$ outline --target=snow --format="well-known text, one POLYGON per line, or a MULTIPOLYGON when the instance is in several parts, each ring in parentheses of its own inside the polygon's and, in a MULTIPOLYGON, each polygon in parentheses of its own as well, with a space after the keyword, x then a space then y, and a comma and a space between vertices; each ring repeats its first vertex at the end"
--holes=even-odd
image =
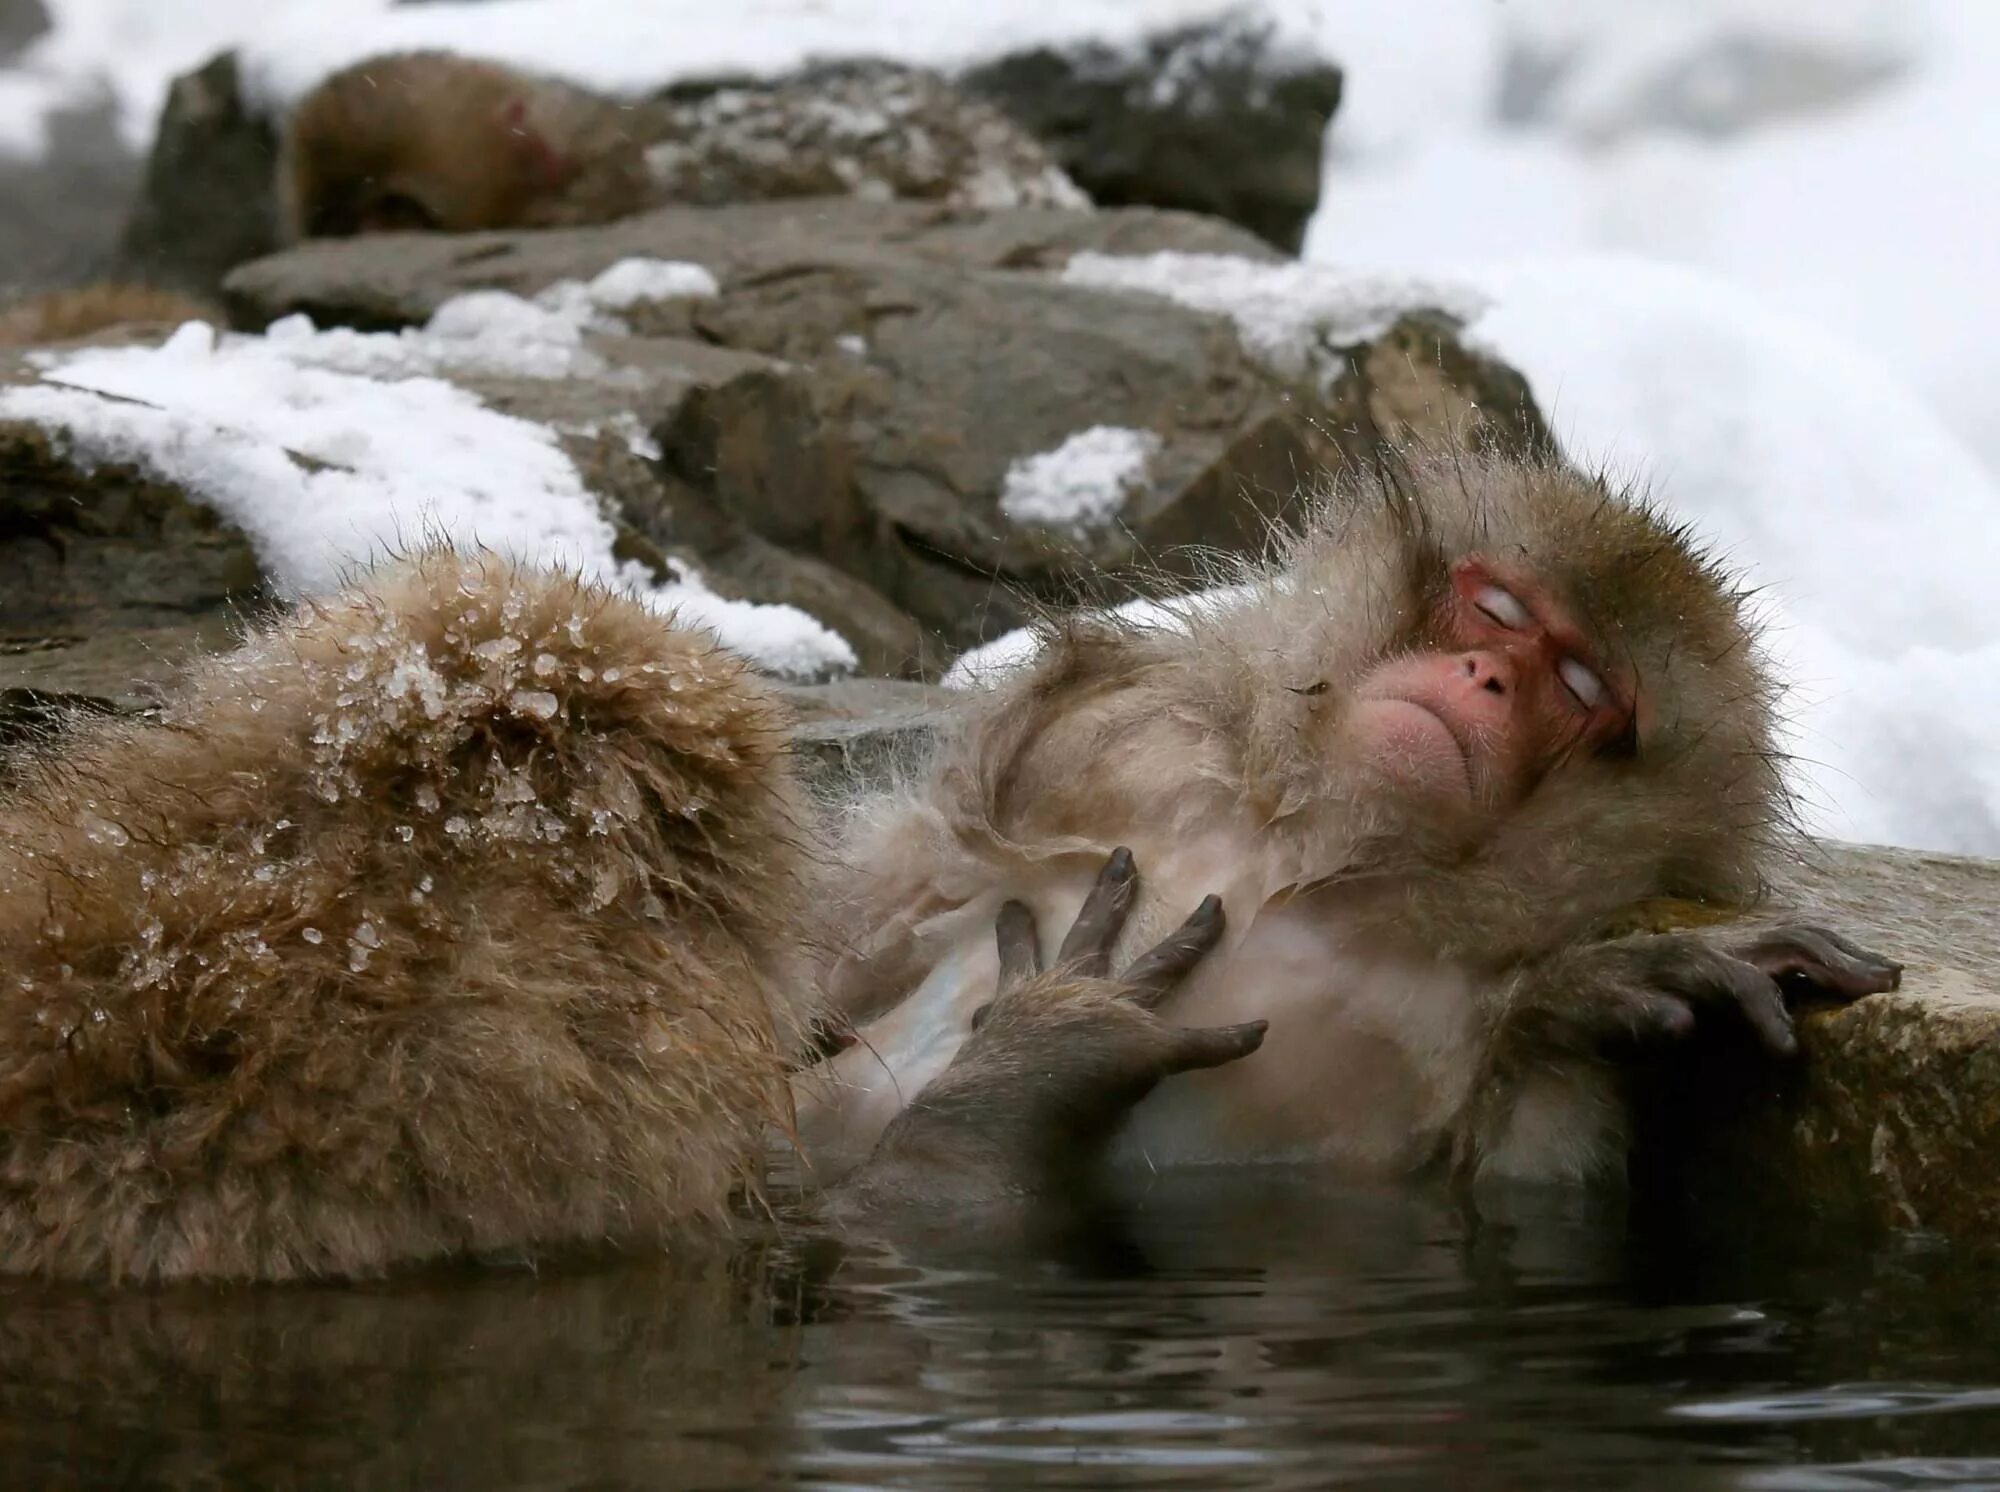
POLYGON ((1445 31, 1455 106, 1378 96, 1362 52, 1347 51, 1349 93, 1331 131, 1320 209, 1307 233, 1307 258, 1447 271, 1470 259, 1608 252, 1644 254, 1714 271, 1872 350, 1927 398, 1996 473, 2000 460, 2000 286, 1989 265, 2000 231, 2000 132, 1991 126, 1993 89, 2000 78, 2000 9, 1986 0, 1656 0, 1512 0, 1503 6, 1472 0, 1484 18, 1383 2, 1360 33, 1365 46, 1429 63, 1428 38, 1445 31))
POLYGON ((690 263, 626 257, 596 275, 584 289, 591 303, 609 310, 624 309, 645 302, 684 298, 710 298, 720 293, 716 279, 704 266, 690 263))
POLYGON ((1330 379, 1345 370, 1338 349, 1371 340, 1412 308, 1437 307, 1467 319, 1485 308, 1485 300, 1467 285, 1444 278, 1385 273, 1344 273, 1305 263, 1273 263, 1226 255, 1161 252, 1137 257, 1082 253, 1069 260, 1062 277, 1071 284, 1160 295, 1187 307, 1230 317, 1247 352, 1281 377, 1330 379))
MULTIPOLYGON (((664 583, 613 556, 614 528, 549 428, 487 408, 472 394, 425 371, 472 364, 492 368, 498 328, 548 327, 532 303, 482 292, 445 305, 423 331, 388 334, 314 331, 302 316, 282 321, 269 336, 220 336, 204 323, 188 323, 162 346, 92 349, 42 356, 43 383, 0 389, 0 417, 30 419, 58 429, 84 462, 132 464, 208 503, 248 534, 268 575, 294 595, 335 588, 355 565, 431 540, 483 546, 527 560, 560 566, 626 589, 778 673, 805 678, 855 667, 850 645, 795 607, 758 605, 719 597, 690 570, 664 583)), ((519 347, 524 376, 552 376, 544 340, 519 347)))
POLYGON ((1003 476, 999 502, 1001 514, 1016 523, 1079 536, 1105 527, 1116 519, 1129 497, 1146 489, 1149 465, 1162 448, 1160 438, 1151 431, 1100 425, 1072 434, 1054 449, 1012 461, 1003 476))
POLYGON ((382 377, 446 372, 551 379, 603 374, 607 365, 585 342, 588 332, 620 333, 628 329, 612 312, 646 301, 717 294, 716 280, 704 266, 678 261, 628 257, 587 282, 558 281, 530 300, 501 290, 473 290, 446 301, 424 327, 383 334, 332 328, 319 332, 303 314, 282 318, 266 331, 299 364, 382 377))

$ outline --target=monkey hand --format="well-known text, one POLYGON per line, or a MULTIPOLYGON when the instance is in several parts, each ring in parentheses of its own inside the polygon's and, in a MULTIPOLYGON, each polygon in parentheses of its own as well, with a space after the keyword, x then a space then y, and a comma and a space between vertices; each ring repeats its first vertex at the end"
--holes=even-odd
POLYGON ((1828 930, 1802 923, 1757 927, 1721 927, 1626 937, 1569 950, 1530 976, 1514 1007, 1523 1017, 1558 1037, 1613 1041, 1684 1036, 1693 1030, 1700 1014, 1716 1006, 1732 1006, 1773 1054, 1789 1057, 1799 1049, 1789 995, 1841 1004, 1898 987, 1903 968, 1828 930))
POLYGON ((1220 939, 1225 923, 1219 899, 1210 896, 1168 937, 1113 978, 1111 954, 1133 900, 1137 877, 1130 851, 1122 848, 1111 855, 1061 946, 1055 967, 1041 971, 1032 914, 1018 901, 1003 906, 997 924, 1001 979, 995 999, 973 1015, 973 1033, 948 1067, 891 1123, 854 1185, 871 1198, 937 1202, 997 1201, 1079 1190, 1122 1116, 1167 1076, 1235 1061, 1259 1048, 1267 1025, 1263 1021, 1213 1028, 1178 1028, 1158 1018, 1154 1009, 1220 939))

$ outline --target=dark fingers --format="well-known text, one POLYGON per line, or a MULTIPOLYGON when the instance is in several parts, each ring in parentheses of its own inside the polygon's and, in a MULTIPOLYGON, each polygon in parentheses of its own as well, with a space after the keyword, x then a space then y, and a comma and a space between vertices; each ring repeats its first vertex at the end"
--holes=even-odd
POLYGON ((1739 956, 1772 977, 1787 973, 1804 978, 1828 994, 1848 1001, 1899 987, 1902 966, 1869 953, 1827 929, 1800 925, 1775 929, 1757 936, 1739 956))
POLYGON ((1132 988, 1132 999, 1146 1009, 1154 1008, 1222 937, 1226 925, 1220 897, 1211 895, 1168 937, 1134 961, 1121 980, 1132 988))
POLYGON ((1085 977, 1102 978, 1109 975, 1112 950, 1132 903, 1136 886, 1136 872, 1131 850, 1119 846, 1107 860, 1059 950, 1058 962, 1085 977))
POLYGON ((1766 1046, 1776 1055, 1789 1058, 1797 1052, 1798 1045, 1791 1014, 1774 979, 1751 964, 1731 961, 1725 965, 1724 992, 1743 1014, 1766 1046))
POLYGON ((1009 900, 1001 906, 996 922, 996 937, 999 959, 998 991, 1004 994, 1034 978, 1040 971, 1037 931, 1033 915, 1027 905, 1017 900, 1009 900))
POLYGON ((1221 1066, 1251 1054, 1261 1046, 1268 1027, 1268 1021, 1257 1020, 1242 1024, 1209 1028, 1184 1028, 1173 1031, 1173 1044, 1161 1066, 1165 1075, 1221 1066))

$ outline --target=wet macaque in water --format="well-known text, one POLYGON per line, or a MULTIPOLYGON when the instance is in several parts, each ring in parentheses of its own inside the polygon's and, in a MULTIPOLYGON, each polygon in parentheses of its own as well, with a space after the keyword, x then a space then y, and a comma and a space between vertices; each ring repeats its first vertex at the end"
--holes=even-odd
POLYGON ((280 226, 288 239, 402 230, 465 231, 598 224, 668 203, 702 205, 819 195, 919 198, 967 206, 1087 206, 1086 199, 1042 147, 992 107, 962 97, 933 75, 870 62, 815 68, 779 84, 725 88, 697 97, 618 101, 563 81, 440 51, 377 56, 333 74, 299 102, 282 129, 279 172, 280 226))
MULTIPOLYGON (((620 595, 492 558, 433 553, 388 568, 197 666, 159 724, 87 719, 14 756, 0 802, 0 1271, 116 1281, 352 1277, 443 1258, 672 1246, 729 1215, 733 1195, 762 1181, 769 1137, 793 1127, 789 1084, 812 1008, 806 885, 817 828, 788 758, 788 712, 740 660, 620 595)), ((1129 858, 1114 858, 1063 968, 1032 978, 1022 962, 931 1116, 913 1111, 885 1144, 880 1183, 864 1169, 842 1204, 854 1216, 920 1197, 1004 1202, 1061 1183, 1106 1113, 1168 1074, 1250 1050, 1250 1034, 1174 1033, 1143 1009, 1194 965, 1221 926, 1211 908, 1116 982, 1107 956, 1131 878, 1129 858), (1048 1021, 1074 1037, 1084 1061, 1028 1062, 1048 1021)))
POLYGON ((803 1148, 831 1171, 862 1155, 968 1039, 998 970, 990 927, 1004 902, 1022 901, 1047 931, 1067 924, 1112 845, 1131 845, 1148 879, 1125 940, 1140 947, 1211 891, 1228 911, 1228 936, 1161 1009, 1178 1025, 1214 1028, 1267 1018, 1274 1038, 1246 1060, 1174 1080, 1136 1106, 1115 1154, 1159 1164, 1314 1157, 1376 1174, 1406 1173, 1450 1157, 1470 1175, 1585 1180, 1618 1169, 1626 1147, 1616 1051, 1731 1006, 1776 1054, 1796 1047, 1780 977, 1842 1000, 1894 987, 1900 969, 1822 929, 1781 923, 1631 934, 1632 909, 1662 902, 1753 909, 1793 831, 1772 725, 1776 693, 1742 596, 1687 532, 1647 505, 1560 465, 1420 455, 1370 486, 1334 492, 1277 561, 1249 576, 1245 599, 1190 611, 1183 625, 1146 627, 1078 617, 1052 629, 1037 663, 971 703, 921 781, 859 807, 846 838, 849 943, 821 981, 862 1037, 832 1058, 799 1115, 803 1148))

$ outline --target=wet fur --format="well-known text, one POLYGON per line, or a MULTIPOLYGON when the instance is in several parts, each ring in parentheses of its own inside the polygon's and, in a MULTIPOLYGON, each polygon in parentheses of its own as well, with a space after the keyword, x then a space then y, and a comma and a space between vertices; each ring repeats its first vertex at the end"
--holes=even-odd
MULTIPOLYGON (((830 994, 862 1020, 891 1006, 969 930, 965 910, 1038 886, 1127 842, 1148 870, 1219 823, 1248 823, 1254 850, 1230 853, 1251 901, 1231 901, 1232 927, 1244 928, 1262 898, 1289 885, 1361 892, 1340 912, 1346 929, 1464 972, 1474 989, 1474 1054, 1417 1058, 1419 1107, 1451 1107, 1463 1151, 1500 1169, 1550 1176, 1601 1173, 1619 1156, 1618 1105, 1605 1073, 1577 1054, 1545 1072, 1499 1040, 1515 996, 1541 961, 1613 927, 1632 905, 1660 897, 1740 909, 1759 900, 1766 856, 1790 837, 1792 818, 1772 737, 1778 695, 1757 646, 1750 600, 1688 533, 1636 496, 1556 463, 1418 452, 1375 474, 1322 492, 1304 527, 1261 564, 1218 577, 1251 585, 1251 603, 1193 614, 1184 628, 1077 617, 1049 625, 1037 664, 970 703, 933 761, 902 788, 857 805, 847 835, 853 900, 841 920, 857 934, 828 977, 830 994), (1331 748, 1353 685, 1386 657, 1426 647, 1452 560, 1474 551, 1522 562, 1637 679, 1653 704, 1639 751, 1564 762, 1560 791, 1537 792, 1477 838, 1398 796, 1331 748)), ((1151 937, 1188 907, 1157 907, 1133 920, 1132 938, 1151 937)), ((1270 1047, 1288 1044, 1280 1017, 1270 1047)), ((1181 886, 1192 897, 1224 885, 1181 886)))
POLYGON ((755 1176, 766 1126, 789 1119, 782 1055, 796 1048, 804 983, 794 962, 804 808, 785 751, 786 712, 737 658, 606 591, 488 557, 432 553, 388 568, 199 667, 161 725, 90 722, 47 744, 0 807, 0 1271, 120 1281, 368 1275, 416 1261, 599 1245, 656 1245, 723 1215, 732 1189, 755 1176))

